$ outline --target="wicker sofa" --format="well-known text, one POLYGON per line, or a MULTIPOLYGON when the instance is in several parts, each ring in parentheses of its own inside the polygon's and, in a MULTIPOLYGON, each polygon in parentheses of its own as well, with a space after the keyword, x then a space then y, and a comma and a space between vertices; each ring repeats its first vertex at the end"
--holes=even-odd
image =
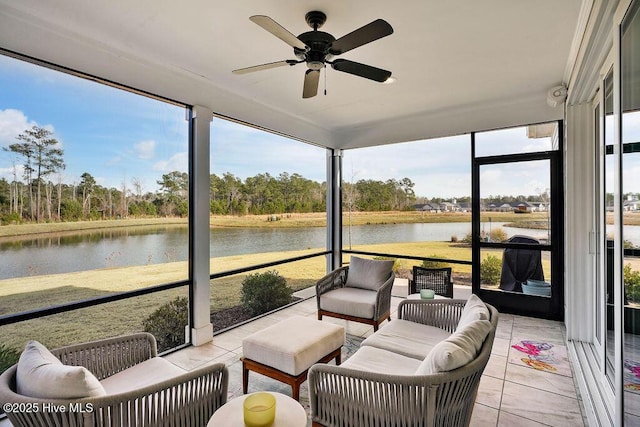
POLYGON ((480 379, 491 353, 499 314, 494 307, 485 304, 473 294, 468 300, 404 300, 398 306, 398 320, 393 320, 365 340, 356 353, 339 366, 316 363, 309 371, 310 404, 313 426, 343 427, 406 426, 465 426, 469 425, 480 379), (464 356, 460 351, 473 340, 476 351, 470 350, 464 356), (460 341, 461 350, 453 350, 460 341), (467 335, 469 327, 476 331, 467 335), (482 315, 480 305, 486 308, 482 315))
POLYGON ((186 371, 157 356, 156 340, 150 333, 139 333, 59 348, 50 352, 35 340, 27 344, 19 362, 0 375, 0 402, 14 406, 4 408, 13 426, 151 426, 180 425, 189 426, 206 425, 213 412, 226 402, 228 383, 228 371, 224 364, 214 364, 190 371, 186 371), (50 365, 44 373, 35 373, 45 365, 50 365), (29 372, 40 377, 28 378, 29 372), (88 396, 77 389, 88 390, 88 396), (28 359, 35 352, 36 358, 28 359))

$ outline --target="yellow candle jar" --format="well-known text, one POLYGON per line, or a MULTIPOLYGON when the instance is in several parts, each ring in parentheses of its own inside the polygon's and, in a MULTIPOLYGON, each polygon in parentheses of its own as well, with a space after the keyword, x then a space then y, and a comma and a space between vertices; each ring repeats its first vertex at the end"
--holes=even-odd
POLYGON ((246 427, 268 427, 272 425, 275 419, 276 399, 271 393, 260 392, 249 395, 245 400, 243 404, 244 422, 246 427))

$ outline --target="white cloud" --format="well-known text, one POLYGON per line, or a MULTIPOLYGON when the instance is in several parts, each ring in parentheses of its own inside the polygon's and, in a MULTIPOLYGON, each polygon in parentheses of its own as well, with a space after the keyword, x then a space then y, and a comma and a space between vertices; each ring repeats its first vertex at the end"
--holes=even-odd
POLYGON ((23 112, 13 109, 6 109, 4 110, 0 110, 0 146, 7 147, 11 144, 18 142, 15 138, 21 133, 35 125, 36 123, 27 119, 23 112))
POLYGON ((154 164, 153 169, 158 171, 165 172, 170 172, 174 171, 187 172, 188 170, 188 152, 181 152, 175 154, 167 160, 160 161, 154 164))
MULTIPOLYGON (((6 109, 4 110, 0 110, 0 147, 7 147, 12 144, 18 142, 17 137, 26 130, 30 129, 34 126, 39 126, 55 134, 54 126, 50 124, 40 126, 37 122, 28 120, 23 112, 15 109, 6 109)), ((58 148, 62 148, 63 144, 58 137, 58 148)))
POLYGON ((153 140, 145 140, 134 144, 134 150, 138 158, 146 160, 148 159, 152 159, 155 155, 156 142, 153 140))

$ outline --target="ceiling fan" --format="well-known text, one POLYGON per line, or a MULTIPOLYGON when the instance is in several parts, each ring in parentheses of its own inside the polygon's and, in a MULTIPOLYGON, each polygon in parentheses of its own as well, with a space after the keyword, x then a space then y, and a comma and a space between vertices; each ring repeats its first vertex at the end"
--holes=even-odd
POLYGON ((335 70, 351 74, 380 82, 386 81, 392 73, 386 70, 344 59, 338 59, 332 60, 333 57, 394 33, 391 25, 382 19, 378 19, 338 39, 330 34, 317 30, 326 22, 326 15, 319 11, 310 11, 305 16, 306 23, 314 30, 295 36, 271 18, 263 15, 250 16, 250 20, 291 46, 297 59, 291 59, 248 67, 234 70, 233 74, 243 74, 287 65, 291 66, 305 62, 308 68, 305 75, 303 90, 303 98, 310 98, 317 94, 320 74, 320 70, 328 64, 335 70))

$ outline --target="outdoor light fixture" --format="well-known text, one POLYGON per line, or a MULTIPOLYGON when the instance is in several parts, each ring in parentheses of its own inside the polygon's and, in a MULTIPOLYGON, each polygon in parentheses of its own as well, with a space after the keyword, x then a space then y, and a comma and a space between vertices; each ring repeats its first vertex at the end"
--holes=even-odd
POLYGON ((547 102, 549 106, 554 107, 560 104, 564 103, 567 97, 567 89, 565 85, 561 85, 552 88, 548 90, 547 97, 547 102))

